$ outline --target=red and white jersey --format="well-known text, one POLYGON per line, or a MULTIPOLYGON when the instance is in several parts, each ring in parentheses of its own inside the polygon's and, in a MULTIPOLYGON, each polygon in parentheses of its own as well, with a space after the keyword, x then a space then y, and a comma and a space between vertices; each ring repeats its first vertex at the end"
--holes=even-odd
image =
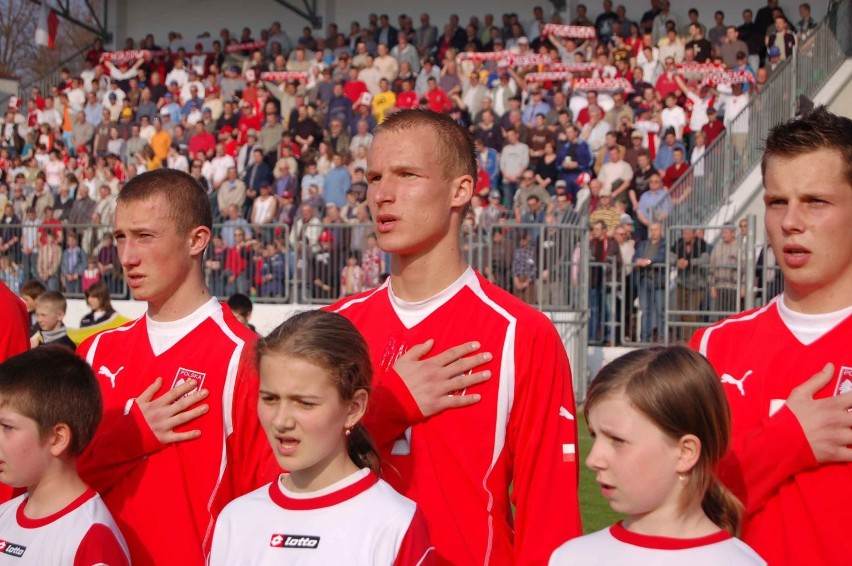
POLYGON ((330 308, 352 320, 370 346, 374 370, 374 386, 365 422, 379 448, 384 464, 384 478, 401 493, 415 501, 424 512, 440 563, 458 566, 495 564, 545 564, 552 551, 566 540, 581 534, 578 500, 577 432, 571 373, 565 348, 554 326, 545 316, 468 269, 454 284, 429 300, 407 304, 393 295, 389 279, 382 287, 342 300, 330 308), (481 401, 469 407, 446 411, 426 419, 392 365, 404 352, 430 338, 435 340, 430 356, 473 340, 481 343, 480 351, 493 353, 493 360, 478 369, 491 371, 491 379, 455 394, 481 394, 481 401), (511 502, 517 507, 513 519, 511 502))
POLYGON ((24 509, 28 496, 24 494, 3 504, 0 508, 0 565, 6 564, 24 566, 92 566, 96 565, 119 566, 129 566, 130 562, 126 543, 115 522, 100 497, 95 491, 89 489, 59 512, 41 519, 30 519, 25 516, 24 509))
POLYGON ((627 531, 620 522, 609 528, 569 541, 554 552, 548 566, 575 566, 647 565, 660 566, 765 566, 766 562, 746 544, 723 531, 700 538, 682 539, 644 535, 627 531))
POLYGON ((308 494, 290 492, 276 481, 232 502, 222 511, 216 524, 209 566, 276 566, 284 563, 290 566, 327 564, 361 566, 426 566, 434 563, 434 549, 430 544, 425 521, 413 502, 399 494, 367 469, 363 469, 322 490, 308 494))
POLYGON ((848 564, 852 555, 852 538, 849 534, 852 516, 852 463, 819 465, 796 417, 784 404, 792 390, 823 369, 827 362, 834 364, 835 374, 830 383, 814 396, 821 399, 852 388, 852 308, 827 325, 822 323, 837 314, 809 316, 791 313, 777 297, 768 305, 729 318, 694 334, 690 345, 708 358, 720 377, 732 411, 732 441, 728 453, 718 467, 717 473, 722 482, 740 498, 746 509, 742 538, 772 565, 827 565, 848 564), (823 326, 820 334, 814 335, 809 328, 823 326))
POLYGON ((213 298, 189 316, 176 322, 162 323, 150 320, 147 315, 116 329, 105 331, 85 341, 79 349, 98 377, 104 399, 104 417, 92 443, 77 464, 82 477, 100 492, 126 537, 134 565, 202 565, 211 540, 216 514, 227 502, 272 480, 280 472, 257 416, 258 381, 252 358, 256 336, 241 324, 213 298), (192 378, 198 381, 198 387, 208 390, 208 412, 175 431, 199 429, 202 433, 198 439, 170 444, 160 444, 134 400, 159 376, 164 382, 156 397, 192 378))

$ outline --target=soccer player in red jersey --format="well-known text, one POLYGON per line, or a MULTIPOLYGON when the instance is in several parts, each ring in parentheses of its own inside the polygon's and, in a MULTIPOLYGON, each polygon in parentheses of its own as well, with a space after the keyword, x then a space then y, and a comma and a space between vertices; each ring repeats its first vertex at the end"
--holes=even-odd
POLYGON ((202 270, 202 256, 211 236, 212 214, 206 193, 191 176, 172 170, 159 170, 134 177, 120 192, 116 207, 114 232, 124 276, 135 299, 149 302, 146 315, 117 329, 106 331, 86 340, 78 349, 97 374, 104 398, 104 417, 93 442, 78 462, 82 478, 100 493, 126 538, 134 565, 204 565, 217 512, 230 500, 274 479, 277 467, 257 418, 258 380, 252 359, 256 335, 238 322, 229 309, 223 308, 207 289, 202 270))
POLYGON ((719 478, 743 501, 746 514, 742 539, 772 565, 829 565, 847 563, 852 555, 852 538, 848 533, 852 518, 852 393, 852 207, 852 121, 819 108, 806 116, 774 127, 768 138, 762 164, 766 226, 769 243, 785 279, 785 291, 764 307, 733 316, 696 334, 690 345, 709 358, 721 379, 732 410, 732 445, 718 469, 719 478))
POLYGON ((368 341, 375 371, 374 392, 365 420, 384 460, 384 479, 422 508, 440 563, 458 566, 492 564, 544 564, 556 546, 581 533, 577 495, 576 426, 571 372, 563 343, 553 324, 544 315, 489 282, 466 263, 459 244, 461 223, 474 191, 476 164, 471 137, 449 117, 419 108, 395 112, 378 128, 368 156, 368 201, 381 248, 392 254, 391 275, 381 287, 344 299, 330 308, 352 320, 368 341))

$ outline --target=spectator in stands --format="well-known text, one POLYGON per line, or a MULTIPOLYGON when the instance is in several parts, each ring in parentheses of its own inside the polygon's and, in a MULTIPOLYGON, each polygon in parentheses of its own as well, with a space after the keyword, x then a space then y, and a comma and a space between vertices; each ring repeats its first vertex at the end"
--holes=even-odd
POLYGON ((608 149, 607 155, 609 160, 601 167, 598 177, 603 187, 603 191, 609 191, 612 199, 618 199, 627 198, 626 192, 630 186, 633 175, 633 171, 629 164, 622 159, 622 147, 617 145, 608 149))
POLYGON ((609 324, 612 318, 610 305, 611 295, 614 291, 614 277, 619 271, 621 263, 620 250, 615 240, 608 235, 606 225, 603 220, 596 220, 591 223, 591 231, 589 241, 590 260, 589 285, 589 340, 598 342, 611 340, 611 328, 609 324))
POLYGON ((621 223, 621 214, 616 208, 614 204, 613 192, 608 187, 602 187, 599 192, 599 201, 597 207, 593 210, 589 216, 589 223, 593 225, 598 222, 603 222, 604 226, 604 232, 609 235, 613 234, 616 228, 621 223))
MULTIPOLYGON (((685 150, 681 147, 676 147, 672 149, 673 163, 665 171, 663 179, 663 184, 666 189, 671 189, 674 185, 686 172, 689 168, 689 164, 684 160, 685 150)), ((677 204, 673 196, 673 204, 677 204)))
POLYGON ((792 57, 793 50, 796 44, 796 36, 794 32, 788 28, 788 23, 786 18, 782 14, 774 18, 775 28, 774 32, 768 35, 766 39, 766 46, 768 50, 774 47, 778 48, 779 57, 781 60, 792 57))
POLYGON ((676 299, 676 309, 686 312, 679 317, 681 324, 676 340, 688 341, 692 334, 698 327, 698 323, 703 320, 699 312, 706 288, 707 273, 704 267, 709 264, 709 254, 706 242, 702 239, 696 237, 694 229, 684 228, 680 239, 674 243, 671 250, 676 258, 677 276, 676 299))
POLYGON ((677 139, 675 130, 672 127, 665 130, 662 142, 657 150, 657 154, 654 163, 654 167, 659 171, 666 171, 674 162, 674 149, 679 148, 685 152, 685 149, 681 141, 677 139))
POLYGON ((696 62, 705 63, 709 61, 713 48, 710 41, 705 38, 705 33, 704 26, 696 21, 693 21, 689 26, 688 31, 689 39, 684 48, 692 49, 694 56, 696 62))
POLYGON ((520 142, 518 133, 515 129, 511 129, 506 132, 507 143, 504 146, 500 156, 500 171, 502 183, 502 193, 504 202, 508 206, 514 206, 514 201, 515 193, 518 189, 520 180, 522 175, 529 165, 529 147, 524 143, 520 142))
POLYGON ((710 255, 710 265, 708 281, 710 290, 711 310, 734 313, 741 311, 744 292, 745 270, 745 259, 742 246, 737 241, 734 226, 727 226, 722 229, 721 236, 721 242, 716 243, 710 255))
POLYGON ((537 300, 537 280, 538 276, 537 259, 537 250, 533 243, 532 237, 528 229, 517 230, 518 244, 514 251, 511 267, 511 271, 513 284, 512 289, 515 296, 530 304, 535 304, 537 300))
POLYGON ((673 260, 667 248, 662 225, 658 222, 652 222, 648 229, 648 239, 644 239, 639 242, 633 259, 634 271, 638 277, 638 291, 639 305, 642 312, 642 318, 639 342, 648 342, 662 340, 664 328, 664 317, 665 293, 667 288, 666 269, 666 264, 673 260))
POLYGON ((85 253, 79 246, 79 239, 74 231, 70 231, 66 233, 65 242, 65 248, 62 252, 61 258, 60 273, 64 293, 69 294, 78 294, 82 292, 82 277, 87 264, 87 258, 85 253))
POLYGON ((795 28, 800 35, 805 35, 812 31, 816 28, 817 24, 811 15, 811 8, 810 4, 806 2, 799 5, 798 9, 800 17, 800 20, 796 23, 795 28))
POLYGON ((648 190, 640 196, 636 212, 637 218, 642 225, 649 227, 654 222, 661 222, 665 220, 671 212, 672 206, 671 200, 667 192, 663 188, 662 176, 655 170, 650 176, 648 180, 648 190))

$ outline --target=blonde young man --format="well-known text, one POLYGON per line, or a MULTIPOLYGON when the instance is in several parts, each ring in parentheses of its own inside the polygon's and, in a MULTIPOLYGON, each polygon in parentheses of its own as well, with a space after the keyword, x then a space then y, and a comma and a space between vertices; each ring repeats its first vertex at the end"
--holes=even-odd
POLYGON ((553 325, 542 314, 490 283, 468 265, 459 247, 460 225, 474 191, 476 164, 471 137, 448 116, 420 109, 395 112, 378 128, 368 156, 368 202, 381 248, 392 255, 390 278, 378 288, 344 299, 330 308, 352 320, 370 344, 375 375, 372 408, 365 421, 384 458, 386 480, 420 506, 426 518, 439 563, 459 566, 490 564, 543 564, 558 545, 581 532, 577 495, 576 423, 571 373, 565 349, 553 325))

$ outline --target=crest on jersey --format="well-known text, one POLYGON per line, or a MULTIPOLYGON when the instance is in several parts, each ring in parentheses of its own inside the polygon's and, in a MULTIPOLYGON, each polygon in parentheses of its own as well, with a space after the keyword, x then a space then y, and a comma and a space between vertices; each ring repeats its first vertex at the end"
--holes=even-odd
POLYGON ((193 379, 196 381, 196 385, 195 389, 187 393, 185 396, 195 393, 201 390, 206 375, 205 373, 183 368, 179 368, 172 383, 171 390, 182 385, 188 380, 193 379))
POLYGON ((835 396, 852 391, 852 367, 842 366, 840 369, 838 376, 837 383, 834 393, 835 396))

